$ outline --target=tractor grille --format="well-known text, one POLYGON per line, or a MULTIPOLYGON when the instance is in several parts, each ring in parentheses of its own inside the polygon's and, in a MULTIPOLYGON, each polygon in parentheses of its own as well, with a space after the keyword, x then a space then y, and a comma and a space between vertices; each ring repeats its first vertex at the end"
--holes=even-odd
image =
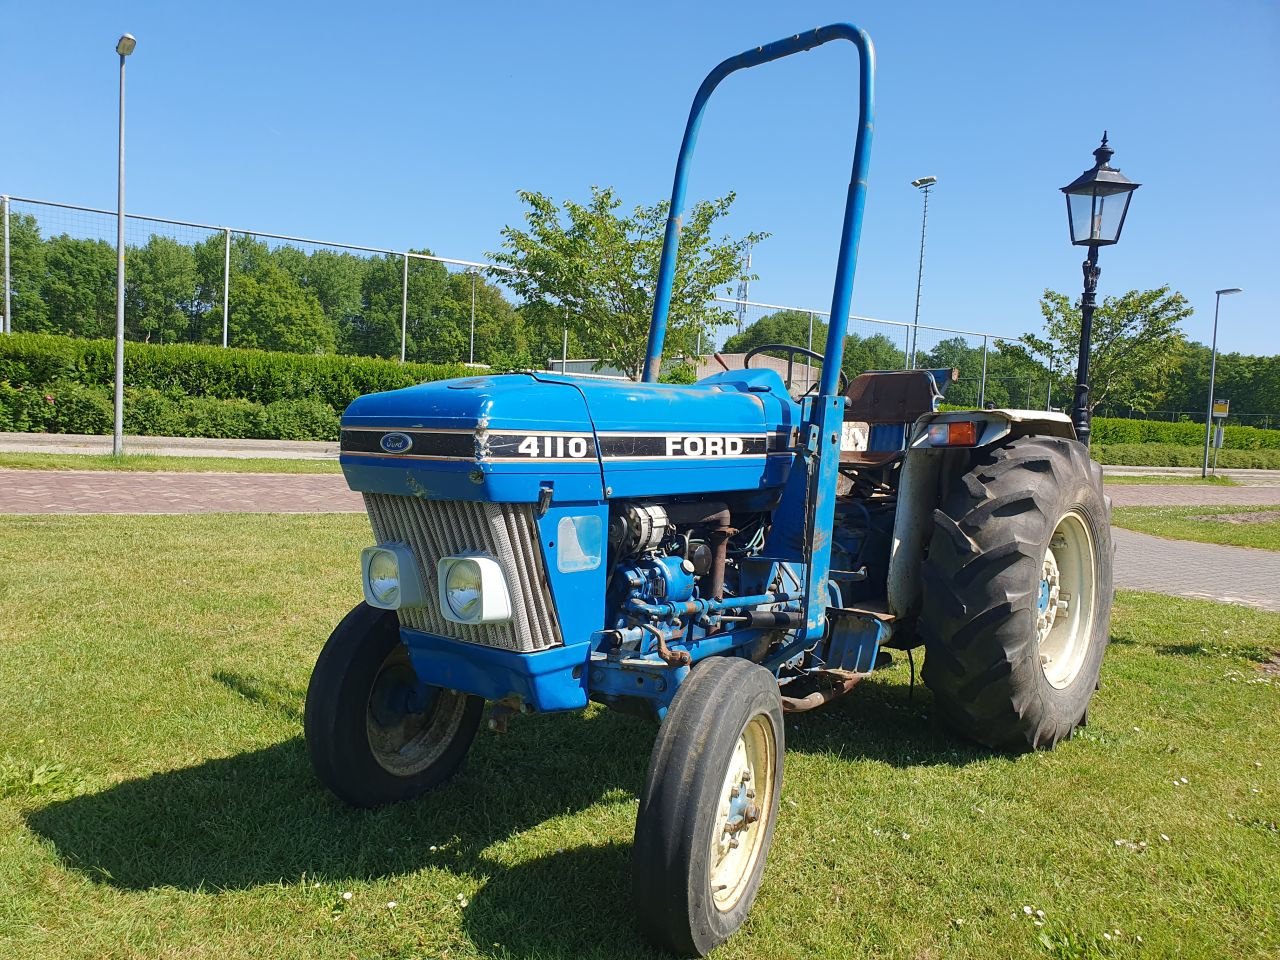
POLYGON ((465 641, 526 653, 561 645, 560 630, 549 588, 531 505, 464 501, 427 500, 415 497, 367 493, 363 494, 376 541, 406 543, 415 555, 424 578, 425 607, 398 610, 402 626, 465 641), (466 625, 447 620, 441 612, 437 584, 437 558, 478 551, 496 559, 506 575, 512 603, 513 617, 508 623, 466 625))

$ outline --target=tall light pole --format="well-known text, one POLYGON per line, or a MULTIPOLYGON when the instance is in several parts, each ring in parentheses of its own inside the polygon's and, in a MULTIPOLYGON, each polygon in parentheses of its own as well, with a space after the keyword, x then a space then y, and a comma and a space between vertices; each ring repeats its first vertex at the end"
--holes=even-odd
POLYGON ((1061 190, 1066 196, 1072 244, 1088 247, 1088 253, 1083 265, 1084 288, 1081 303, 1081 331, 1072 419, 1079 441, 1088 447, 1091 430, 1091 417, 1089 399, 1089 370, 1091 331, 1097 283, 1099 277, 1098 254, 1100 246, 1118 243, 1133 192, 1141 185, 1131 181, 1109 163, 1114 151, 1108 145, 1105 130, 1100 145, 1094 152, 1095 165, 1061 190))
POLYGON ((124 335, 125 331, 124 310, 125 296, 125 60, 136 48, 136 39, 130 34, 126 33, 119 38, 116 48, 119 58, 119 109, 118 154, 117 277, 113 453, 119 457, 123 452, 124 335))
POLYGON ((1226 288, 1215 291, 1215 309, 1212 340, 1210 378, 1209 382, 1204 453, 1204 458, 1202 468, 1202 478, 1207 477, 1210 445, 1212 431, 1216 368, 1216 339, 1221 296, 1235 294, 1242 292, 1242 288, 1226 288))
POLYGON ((912 181, 910 185, 923 191, 923 200, 921 237, 915 305, 915 310, 909 354, 906 365, 908 369, 914 369, 915 364, 922 281, 923 262, 924 258, 928 200, 930 188, 938 182, 936 176, 927 176, 912 181))

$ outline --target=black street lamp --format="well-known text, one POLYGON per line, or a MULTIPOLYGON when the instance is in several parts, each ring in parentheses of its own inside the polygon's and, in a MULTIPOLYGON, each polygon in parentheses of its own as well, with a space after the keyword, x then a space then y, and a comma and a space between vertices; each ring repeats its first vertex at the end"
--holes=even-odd
POLYGON ((1105 131, 1101 143, 1094 153, 1096 164, 1061 190, 1066 196, 1072 244, 1089 247, 1088 255, 1083 264, 1084 290, 1081 305, 1081 332, 1074 406, 1072 416, 1078 438, 1087 446, 1090 434, 1089 389, 1089 366, 1091 331, 1098 276, 1098 248, 1118 242, 1132 194, 1141 185, 1131 181, 1108 164, 1114 152, 1108 145, 1105 131))

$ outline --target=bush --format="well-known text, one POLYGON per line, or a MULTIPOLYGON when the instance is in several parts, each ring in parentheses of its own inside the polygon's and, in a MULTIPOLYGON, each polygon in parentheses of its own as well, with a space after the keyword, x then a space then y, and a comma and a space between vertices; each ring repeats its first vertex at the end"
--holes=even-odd
MULTIPOLYGON (((1153 443, 1110 444, 1093 442, 1090 447, 1093 458, 1106 465, 1200 467, 1203 462, 1203 446, 1178 445, 1153 443)), ((1239 468, 1280 469, 1280 450, 1234 450, 1225 448, 1219 451, 1218 466, 1228 468, 1239 468)))
MULTIPOLYGON (((1168 422, 1114 418, 1094 418, 1091 422, 1092 442, 1107 444, 1143 444, 1152 443, 1188 446, 1204 445, 1205 425, 1188 421, 1168 422)), ((1280 449, 1280 430, 1268 430, 1244 426, 1226 426, 1224 438, 1225 448, 1239 450, 1280 449)))
MULTIPOLYGON (((316 356, 203 346, 127 343, 126 352, 125 430, 134 434, 196 437, 337 440, 340 414, 357 396, 474 373, 460 364, 420 364, 347 356, 316 356)), ((109 433, 112 425, 111 395, 114 379, 114 342, 37 334, 0 336, 0 430, 109 433)))
POLYGON ((265 435, 272 438, 291 440, 337 440, 339 436, 339 416, 328 406, 317 400, 302 399, 279 401, 267 405, 263 412, 263 425, 265 435))
MULTIPOLYGON (((305 355, 208 346, 130 343, 126 345, 126 385, 135 389, 149 388, 169 394, 253 401, 264 406, 283 400, 318 400, 339 413, 358 396, 441 379, 465 376, 471 372, 463 364, 422 364, 370 358, 327 355, 305 355)), ((114 377, 114 343, 108 340, 89 340, 42 334, 13 334, 0 338, 0 380, 8 380, 13 386, 42 385, 62 379, 110 387, 114 377)))

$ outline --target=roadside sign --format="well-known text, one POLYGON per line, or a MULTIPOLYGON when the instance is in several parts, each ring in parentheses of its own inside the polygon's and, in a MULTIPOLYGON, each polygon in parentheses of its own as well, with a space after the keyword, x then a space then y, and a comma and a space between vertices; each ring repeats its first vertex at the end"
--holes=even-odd
POLYGON ((1228 416, 1229 404, 1230 401, 1225 399, 1215 399, 1213 402, 1213 416, 1217 418, 1224 418, 1228 416))
POLYGON ((1220 424, 1215 427, 1213 443, 1213 447, 1220 449, 1224 446, 1224 427, 1220 424))

